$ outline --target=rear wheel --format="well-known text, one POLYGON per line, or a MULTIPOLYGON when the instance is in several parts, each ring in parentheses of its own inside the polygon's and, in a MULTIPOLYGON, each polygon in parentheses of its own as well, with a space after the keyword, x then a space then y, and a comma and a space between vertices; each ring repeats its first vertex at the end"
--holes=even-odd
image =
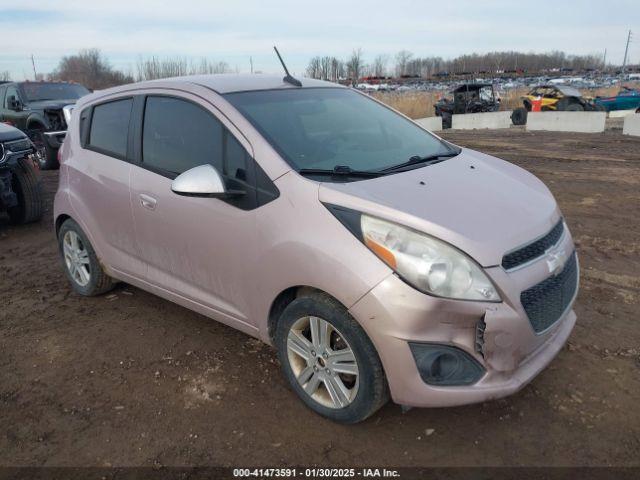
POLYGON ((527 109, 523 107, 521 107, 514 110, 513 111, 511 117, 512 123, 515 125, 525 125, 527 121, 528 113, 527 109))
POLYGON ((584 111, 584 107, 582 105, 575 103, 570 103, 565 110, 568 111, 584 111))
POLYGON ((388 401, 388 389, 380 360, 371 342, 362 329, 341 304, 329 296, 319 294, 314 296, 296 298, 284 311, 276 329, 276 344, 283 371, 291 386, 307 406, 324 417, 343 423, 357 423, 367 418, 388 401))
POLYGON ((35 167, 27 157, 18 160, 15 168, 12 169, 12 189, 16 195, 18 201, 17 205, 8 209, 8 213, 11 224, 23 224, 38 221, 42 216, 42 196, 40 179, 35 167))
POLYGON ((86 235, 75 221, 68 219, 62 225, 58 234, 59 249, 66 275, 69 280, 74 291, 84 296, 95 296, 106 292, 113 288, 115 283, 103 270, 96 254, 86 235))
POLYGON ((558 101, 556 111, 584 111, 584 107, 579 103, 579 101, 574 98, 569 97, 565 97, 558 101))

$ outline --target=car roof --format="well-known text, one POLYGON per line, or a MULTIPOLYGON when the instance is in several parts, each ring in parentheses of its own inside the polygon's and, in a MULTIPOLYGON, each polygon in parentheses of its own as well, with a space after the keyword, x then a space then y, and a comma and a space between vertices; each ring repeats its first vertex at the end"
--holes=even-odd
POLYGON ((253 74, 213 74, 209 75, 198 75, 168 78, 142 82, 135 84, 138 87, 151 86, 155 83, 190 83, 202 86, 210 89, 220 94, 236 92, 281 89, 316 88, 320 87, 329 88, 345 88, 339 84, 307 78, 301 78, 302 87, 298 87, 285 82, 282 75, 253 74))
POLYGON ((453 90, 454 93, 459 92, 470 90, 470 91, 477 90, 478 90, 485 87, 492 87, 492 83, 466 83, 468 84, 463 84, 453 90))
POLYGON ((581 97, 582 95, 580 91, 573 87, 562 85, 544 84, 539 86, 535 88, 549 88, 556 89, 563 93, 566 96, 570 96, 581 97))

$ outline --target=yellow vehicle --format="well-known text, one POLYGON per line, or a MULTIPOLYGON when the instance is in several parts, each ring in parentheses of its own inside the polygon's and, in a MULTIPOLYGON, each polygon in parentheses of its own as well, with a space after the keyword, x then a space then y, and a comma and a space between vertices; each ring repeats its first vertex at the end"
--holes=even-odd
POLYGON ((526 95, 522 97, 523 106, 514 110, 511 117, 514 125, 522 125, 526 124, 527 114, 531 111, 598 111, 603 109, 600 105, 596 105, 592 99, 587 97, 583 97, 580 91, 573 87, 549 84, 535 87, 526 95))

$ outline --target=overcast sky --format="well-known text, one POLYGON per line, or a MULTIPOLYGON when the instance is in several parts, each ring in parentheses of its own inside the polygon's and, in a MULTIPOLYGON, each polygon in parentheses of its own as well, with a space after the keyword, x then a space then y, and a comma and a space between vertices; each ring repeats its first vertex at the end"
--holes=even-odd
POLYGON ((302 73, 310 57, 327 54, 345 58, 355 48, 361 47, 368 62, 378 53, 393 55, 403 48, 419 56, 437 55, 448 58, 464 53, 511 50, 540 52, 558 50, 576 54, 602 53, 607 49, 607 61, 622 63, 627 31, 636 28, 636 39, 630 48, 631 62, 640 62, 640 0, 581 1, 577 0, 538 0, 531 2, 507 0, 438 1, 422 0, 325 0, 312 2, 281 0, 61 0, 0 0, 0 71, 9 70, 14 80, 32 76, 30 55, 34 54, 38 72, 50 72, 62 56, 72 54, 83 48, 99 48, 114 66, 126 72, 135 73, 136 60, 142 55, 203 57, 225 62, 241 71, 249 71, 249 56, 253 57, 254 69, 266 72, 279 72, 279 65, 272 51, 272 44, 278 46, 293 72, 302 73))

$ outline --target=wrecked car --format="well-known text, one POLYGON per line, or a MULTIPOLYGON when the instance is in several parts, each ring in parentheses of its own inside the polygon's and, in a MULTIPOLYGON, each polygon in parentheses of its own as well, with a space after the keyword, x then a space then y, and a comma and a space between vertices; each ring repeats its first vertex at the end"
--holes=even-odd
POLYGON ((435 105, 435 115, 442 117, 442 122, 443 128, 451 128, 452 124, 452 115, 457 114, 476 113, 493 112, 499 110, 500 106, 500 99, 496 96, 494 88, 492 84, 477 83, 468 83, 459 86, 451 92, 452 97, 439 100, 435 105))
POLYGON ((528 113, 532 111, 603 111, 604 107, 596 103, 593 98, 583 96, 579 90, 573 87, 564 85, 549 84, 535 87, 528 94, 521 97, 523 106, 513 110, 511 118, 514 125, 525 125, 528 117, 528 113))
POLYGON ((42 170, 54 169, 58 168, 57 153, 64 138, 74 105, 77 100, 90 92, 82 85, 64 82, 9 82, 0 84, 0 121, 13 126, 25 132, 37 147, 40 153, 38 159, 42 170))
POLYGON ((622 86, 618 94, 619 95, 608 97, 595 97, 595 103, 603 107, 606 111, 627 110, 637 109, 640 108, 640 90, 622 86))
POLYGON ((61 174, 54 204, 55 229, 63 271, 75 292, 85 296, 104 294, 122 280, 224 323, 276 347, 287 384, 311 410, 337 422, 354 423, 369 417, 391 398, 400 405, 423 407, 453 406, 499 398, 520 390, 551 362, 568 339, 577 319, 572 307, 578 291, 578 259, 569 229, 551 192, 537 177, 513 164, 443 140, 364 93, 324 81, 264 75, 202 75, 121 86, 90 95, 79 101, 61 152, 61 174))
POLYGON ((0 212, 8 215, 11 224, 21 224, 33 222, 39 220, 42 215, 42 198, 39 174, 34 164, 34 160, 38 153, 37 149, 24 133, 17 129, 0 123, 0 212))

